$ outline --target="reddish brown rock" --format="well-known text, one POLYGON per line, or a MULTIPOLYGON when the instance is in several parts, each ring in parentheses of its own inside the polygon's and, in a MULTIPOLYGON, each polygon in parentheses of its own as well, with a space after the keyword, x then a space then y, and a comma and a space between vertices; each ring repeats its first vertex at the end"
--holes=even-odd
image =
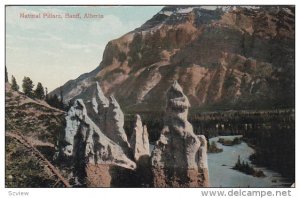
MULTIPOLYGON (((69 100, 81 94, 80 90, 89 87, 95 79, 101 86, 105 95, 114 94, 123 108, 135 111, 163 111, 163 103, 165 94, 168 88, 175 79, 179 82, 190 102, 192 107, 203 108, 225 105, 229 104, 238 108, 249 108, 253 103, 261 105, 267 108, 274 108, 273 105, 284 103, 294 107, 294 91, 295 45, 295 6, 259 6, 255 8, 251 7, 231 6, 223 6, 213 9, 206 9, 205 7, 193 6, 189 8, 178 6, 167 6, 140 27, 108 43, 103 54, 103 58, 98 68, 93 71, 65 84, 62 88, 65 100, 69 100), (268 82, 264 85, 259 84, 256 79, 268 82), (243 82, 243 76, 247 76, 247 80, 243 82), (260 94, 266 91, 268 95, 260 94)), ((52 93, 59 95, 59 88, 52 93)))
POLYGON ((109 171, 110 167, 110 165, 104 164, 87 164, 86 168, 87 180, 87 186, 92 187, 111 187, 111 183, 112 177, 109 171))

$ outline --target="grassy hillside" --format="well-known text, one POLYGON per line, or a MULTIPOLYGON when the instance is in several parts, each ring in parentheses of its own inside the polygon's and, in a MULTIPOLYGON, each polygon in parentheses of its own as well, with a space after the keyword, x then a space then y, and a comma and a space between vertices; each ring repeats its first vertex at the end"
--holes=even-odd
POLYGON ((51 172, 52 170, 45 163, 45 159, 52 163, 55 150, 55 144, 58 138, 58 134, 64 127, 64 112, 51 107, 44 101, 32 99, 17 91, 13 91, 8 83, 6 83, 5 98, 5 133, 6 137, 5 142, 5 163, 6 167, 5 178, 5 183, 6 187, 47 187, 60 186, 55 175, 51 172), (37 148, 41 155, 46 158, 42 159, 33 148, 37 148), (20 139, 21 136, 24 139, 20 139))

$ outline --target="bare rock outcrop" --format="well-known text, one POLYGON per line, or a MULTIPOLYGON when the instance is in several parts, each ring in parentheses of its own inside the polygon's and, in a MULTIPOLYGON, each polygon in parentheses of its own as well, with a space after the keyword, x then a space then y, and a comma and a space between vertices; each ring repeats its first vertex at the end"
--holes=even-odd
POLYGON ((84 91, 80 98, 74 98, 77 99, 82 99, 83 103, 84 103, 87 110, 87 114, 92 121, 97 125, 104 135, 105 135, 114 142, 121 146, 127 152, 129 149, 129 145, 125 131, 123 127, 124 125, 124 115, 119 105, 114 96, 111 96, 107 99, 97 81, 90 86, 86 89, 84 91))
POLYGON ((81 99, 84 103, 87 110, 87 114, 92 120, 100 129, 103 132, 105 132, 106 122, 106 116, 107 110, 109 106, 109 101, 105 96, 101 88, 100 87, 98 82, 95 83, 90 83, 91 85, 85 89, 84 90, 80 96, 81 97, 76 97, 75 96, 74 101, 77 99, 81 99))
MULTIPOLYGON (((258 105, 265 109, 274 108, 275 103, 277 108, 281 108, 282 104, 290 108, 294 108, 295 100, 294 92, 295 44, 295 6, 244 6, 216 6, 212 8, 200 6, 166 6, 143 25, 108 43, 104 51, 102 61, 99 66, 93 71, 67 83, 62 87, 64 100, 68 101, 78 95, 83 95, 81 90, 91 85, 90 80, 95 78, 101 84, 105 94, 113 94, 119 99, 119 103, 127 109, 134 112, 141 111, 163 111, 164 96, 172 81, 178 80, 185 91, 192 107, 203 108, 213 110, 220 105, 229 106, 239 109, 250 108, 254 105, 258 105), (255 82, 256 77, 265 83, 255 82), (147 45, 147 50, 143 47, 147 45)), ((60 87, 50 94, 60 94, 60 87)))
POLYGON ((102 132, 98 126, 92 121, 88 115, 85 105, 82 99, 77 99, 74 104, 70 109, 66 117, 66 126, 64 136, 62 137, 60 155, 64 159, 69 161, 73 169, 73 173, 80 184, 89 184, 89 186, 110 186, 110 183, 114 176, 109 172, 105 174, 111 177, 107 180, 101 180, 101 183, 95 183, 97 176, 93 174, 96 173, 103 169, 103 167, 120 167, 123 169, 127 169, 132 170, 136 169, 136 165, 127 155, 121 146, 113 141, 104 134, 102 132))
POLYGON ((206 149, 206 140, 204 136, 198 136, 194 134, 192 125, 187 121, 188 111, 190 104, 182 89, 176 81, 167 92, 167 105, 164 120, 165 125, 162 131, 160 139, 156 143, 155 147, 150 158, 150 151, 147 127, 143 125, 140 115, 136 115, 135 124, 129 145, 124 128, 124 115, 118 103, 112 95, 107 103, 106 97, 102 94, 99 85, 95 85, 95 90, 88 90, 92 97, 92 103, 87 94, 84 99, 76 99, 73 106, 70 109, 66 117, 66 127, 62 138, 60 150, 60 156, 70 163, 73 170, 73 175, 78 184, 82 184, 91 187, 100 187, 123 186, 133 181, 139 186, 148 187, 152 186, 157 187, 200 187, 209 186, 208 171, 206 149), (94 119, 89 116, 98 116, 94 119), (99 116, 103 116, 100 120, 99 116))
POLYGON ((92 101, 94 112, 98 114, 99 120, 99 125, 98 125, 102 131, 105 131, 106 119, 106 115, 107 109, 109 106, 109 102, 107 98, 105 96, 98 82, 96 82, 96 89, 94 89, 96 93, 95 92, 93 99, 92 97, 92 101))
POLYGON ((133 150, 134 157, 135 161, 139 161, 141 157, 149 157, 150 155, 149 139, 146 125, 143 126, 141 118, 139 115, 136 115, 135 120, 135 124, 133 133, 130 140, 131 149, 133 150))
POLYGON ((207 140, 205 136, 203 135, 197 135, 201 143, 201 145, 199 151, 199 156, 198 156, 200 160, 198 162, 199 172, 201 175, 203 182, 203 186, 209 187, 209 174, 207 158, 207 140))
POLYGON ((133 153, 134 159, 137 165, 136 174, 136 180, 139 186, 144 187, 150 187, 152 184, 152 178, 150 160, 150 147, 148 134, 146 125, 143 125, 142 122, 141 118, 139 115, 135 115, 135 120, 133 132, 130 141, 131 148, 133 153))
POLYGON ((125 131, 123 127, 124 127, 124 115, 120 107, 120 106, 114 97, 115 96, 110 96, 109 101, 109 106, 107 110, 106 119, 106 123, 105 132, 108 137, 119 145, 126 150, 128 150, 130 146, 129 145, 125 131))
POLYGON ((192 125, 187 121, 188 111, 190 104, 182 89, 179 84, 175 81, 168 91, 166 96, 167 98, 167 103, 164 120, 165 125, 162 131, 160 138, 156 143, 155 147, 152 153, 151 161, 154 187, 205 187, 209 185, 208 180, 208 174, 206 152, 205 148, 206 142, 205 138, 201 137, 198 137, 194 134, 192 125))

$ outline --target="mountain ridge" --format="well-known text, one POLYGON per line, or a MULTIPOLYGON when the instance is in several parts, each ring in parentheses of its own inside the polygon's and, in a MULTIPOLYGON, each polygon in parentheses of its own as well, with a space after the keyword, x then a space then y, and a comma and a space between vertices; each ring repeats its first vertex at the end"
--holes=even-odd
MULTIPOLYGON (((80 97, 80 93, 95 81, 99 83, 105 95, 113 94, 127 111, 151 111, 161 110, 165 104, 163 98, 167 88, 174 80, 178 80, 187 94, 193 108, 209 108, 213 109, 224 108, 266 108, 294 107, 294 101, 294 49, 295 41, 294 6, 272 6, 250 7, 227 6, 206 9, 196 6, 167 6, 138 28, 108 43, 103 54, 103 59, 96 69, 79 77, 75 80, 69 81, 61 87, 65 101, 80 97)), ((50 93, 59 95, 59 88, 50 93)))

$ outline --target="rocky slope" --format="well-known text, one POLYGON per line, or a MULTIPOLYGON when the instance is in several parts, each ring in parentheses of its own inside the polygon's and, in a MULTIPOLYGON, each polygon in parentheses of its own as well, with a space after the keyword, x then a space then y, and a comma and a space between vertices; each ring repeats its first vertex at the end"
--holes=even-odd
MULTIPOLYGON (((176 80, 181 84, 193 108, 202 108, 221 109, 225 106, 233 108, 267 108, 294 107, 295 30, 295 8, 291 6, 263 6, 257 7, 251 6, 247 7, 231 6, 167 6, 140 27, 115 40, 110 41, 106 46, 101 63, 95 70, 67 83, 62 87, 65 101, 78 97, 95 81, 99 83, 105 95, 114 94, 125 111, 154 111, 163 109, 163 103, 167 88, 176 80)), ((59 89, 55 89, 51 94, 59 94, 59 89)))
POLYGON ((53 163, 53 156, 55 152, 55 147, 58 140, 59 134, 63 129, 64 123, 64 112, 51 107, 46 103, 44 101, 32 99, 19 92, 12 90, 10 84, 6 83, 5 88, 5 132, 6 138, 5 145, 5 165, 6 169, 5 180, 6 187, 61 187, 61 186, 56 177, 54 177, 49 166, 45 166, 45 160, 40 158, 34 154, 31 146, 37 148, 45 158, 53 163), (27 142, 24 144, 24 140, 27 142))
POLYGON ((12 90, 10 84, 6 83, 5 92, 5 127, 6 131, 19 132, 24 135, 35 144, 44 144, 54 148, 57 142, 59 132, 63 129, 64 123, 64 112, 58 109, 54 108, 50 106, 44 101, 30 98, 26 96, 22 93, 12 90))

